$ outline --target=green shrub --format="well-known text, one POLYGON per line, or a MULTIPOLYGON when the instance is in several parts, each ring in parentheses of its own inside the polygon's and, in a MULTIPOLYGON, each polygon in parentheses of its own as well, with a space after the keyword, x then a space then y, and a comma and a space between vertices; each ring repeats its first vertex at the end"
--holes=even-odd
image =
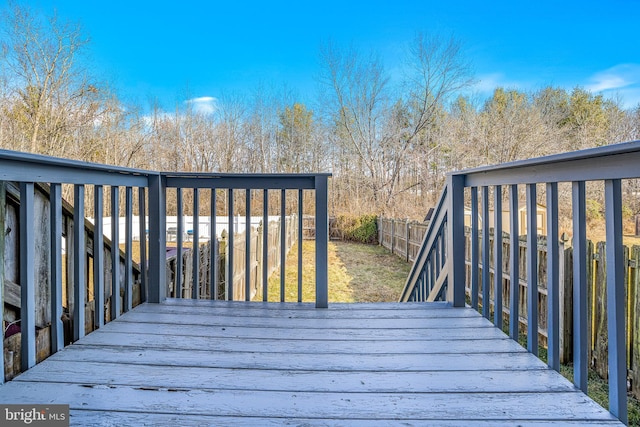
POLYGON ((337 216, 337 228, 339 229, 344 240, 370 244, 377 242, 378 235, 377 224, 377 215, 365 215, 359 216, 346 214, 337 216))

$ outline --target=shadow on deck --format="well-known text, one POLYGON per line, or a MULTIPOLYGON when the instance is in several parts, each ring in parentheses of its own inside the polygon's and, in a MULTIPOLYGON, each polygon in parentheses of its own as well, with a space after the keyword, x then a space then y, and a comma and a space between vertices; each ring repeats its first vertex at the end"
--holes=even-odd
POLYGON ((471 309, 441 303, 369 304, 332 304, 328 310, 316 310, 313 305, 289 303, 275 304, 212 301, 168 300, 161 304, 143 304, 61 351, 0 388, 1 403, 70 404, 72 425, 322 425, 439 425, 454 426, 481 425, 618 425, 614 417, 471 309))

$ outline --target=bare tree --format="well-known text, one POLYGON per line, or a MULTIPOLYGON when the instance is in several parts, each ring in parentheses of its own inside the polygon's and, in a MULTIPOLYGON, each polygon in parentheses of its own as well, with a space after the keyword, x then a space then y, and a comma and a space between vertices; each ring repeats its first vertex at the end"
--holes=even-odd
POLYGON ((2 44, 9 84, 11 88, 13 107, 9 113, 14 121, 19 124, 24 135, 25 147, 20 147, 33 152, 64 154, 72 132, 79 126, 92 122, 100 92, 96 85, 90 82, 86 72, 79 65, 78 56, 88 43, 88 39, 84 36, 79 25, 59 21, 56 15, 44 20, 32 14, 29 9, 12 2, 2 18, 4 31, 2 44))

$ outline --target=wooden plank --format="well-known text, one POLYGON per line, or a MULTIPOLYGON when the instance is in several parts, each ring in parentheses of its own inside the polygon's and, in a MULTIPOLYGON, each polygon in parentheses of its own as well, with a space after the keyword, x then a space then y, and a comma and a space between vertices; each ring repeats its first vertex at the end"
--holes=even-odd
POLYGON ((538 268, 537 235, 537 207, 536 184, 526 184, 526 191, 527 227, 527 287, 527 348, 533 355, 538 355, 538 300, 539 296, 538 289, 538 268))
MULTIPOLYGON (((273 327, 267 328, 260 326, 213 327, 198 325, 191 325, 187 328, 177 323, 165 323, 145 324, 143 329, 139 324, 122 321, 108 323, 104 328, 105 331, 126 333, 145 333, 151 335, 172 335, 195 336, 226 338, 230 337, 239 338, 261 338, 265 340, 276 339, 312 339, 321 340, 328 339, 371 340, 371 329, 334 329, 314 330, 312 335, 308 329, 293 329, 289 327, 277 328, 273 327)), ((423 341, 440 340, 445 335, 449 340, 460 339, 504 339, 504 334, 495 328, 485 327, 477 328, 464 328, 457 330, 449 328, 408 329, 385 329, 376 331, 376 339, 381 340, 414 340, 423 341)))
POLYGON ((494 273, 494 324, 500 329, 502 329, 503 321, 503 251, 502 206, 502 187, 498 184, 494 189, 494 261, 493 265, 494 273))
MULTIPOLYGON (((132 187, 128 186, 125 189, 125 240, 124 263, 124 287, 123 310, 126 311, 130 311, 133 306, 133 274, 132 251, 133 221, 133 191, 132 187)), ((119 254, 119 244, 113 244, 119 254)))
POLYGON ((200 241, 199 230, 199 188, 193 188, 193 214, 192 235, 193 239, 192 248, 192 267, 191 298, 194 299, 199 299, 200 295, 200 276, 199 272, 200 250, 199 239, 200 241))
POLYGON ((510 216, 510 222, 511 226, 510 233, 510 243, 509 262, 510 276, 509 311, 509 336, 517 342, 519 339, 519 326, 520 312, 519 308, 520 300, 520 291, 519 280, 520 276, 519 261, 519 229, 519 207, 518 190, 517 185, 511 185, 509 194, 510 216))
MULTIPOLYGON (((186 306, 193 307, 204 306, 224 309, 225 308, 247 311, 257 309, 268 309, 278 311, 282 309, 316 311, 314 303, 304 303, 290 302, 280 303, 254 302, 249 303, 237 301, 211 301, 168 298, 159 306, 186 306)), ((426 311, 431 310, 449 310, 453 307, 447 302, 435 302, 427 304, 420 302, 394 303, 384 302, 382 303, 332 303, 328 311, 333 311, 342 310, 346 311, 363 310, 375 310, 380 312, 402 310, 412 308, 419 308, 426 311)), ((460 307, 455 310, 461 310, 460 307)))
POLYGON ((238 310, 233 308, 215 307, 208 307, 203 305, 183 306, 176 306, 164 305, 156 306, 147 304, 138 307, 136 312, 172 314, 180 315, 185 314, 198 314, 212 316, 248 317, 317 318, 324 319, 328 318, 341 319, 405 319, 456 318, 478 318, 478 313, 471 309, 431 310, 418 307, 406 309, 400 311, 368 309, 356 310, 334 310, 333 305, 327 310, 318 311, 314 308, 307 310, 300 310, 285 308, 278 310, 267 308, 257 308, 249 310, 238 310))
POLYGON ((63 351, 56 354, 54 360, 105 362, 148 365, 211 367, 245 369, 283 369, 283 359, 287 360, 286 370, 319 370, 328 371, 332 370, 367 371, 389 371, 400 372, 404 371, 449 370, 453 367, 458 371, 512 370, 544 370, 549 368, 534 356, 523 352, 487 354, 448 354, 444 356, 440 354, 403 355, 393 354, 365 354, 343 355, 337 358, 335 354, 300 354, 284 353, 248 352, 216 352, 193 350, 152 349, 141 347, 120 348, 76 345, 68 347, 63 351))
POLYGON ((81 338, 85 335, 85 308, 87 296, 86 293, 86 261, 85 230, 84 226, 85 216, 85 189, 84 185, 75 184, 74 187, 74 212, 73 216, 74 232, 73 239, 74 243, 73 262, 74 279, 73 283, 74 291, 73 330, 73 339, 75 341, 81 338))
POLYGON ((625 325, 625 273, 627 266, 623 257, 622 195, 621 179, 605 180, 605 199, 606 239, 607 243, 606 252, 608 263, 606 272, 607 306, 608 352, 609 408, 610 412, 624 423, 628 423, 627 396, 627 366, 625 342, 626 338, 625 325))
POLYGON ((20 183, 19 232, 20 246, 19 250, 20 256, 19 261, 21 300, 20 310, 21 344, 21 370, 25 371, 32 367, 36 364, 36 318, 35 276, 34 272, 35 267, 34 202, 34 183, 20 183))
POLYGON ((585 393, 587 392, 588 368, 587 349, 587 276, 586 213, 586 194, 584 181, 572 182, 573 242, 574 251, 573 256, 573 350, 574 374, 574 384, 585 393))
POLYGON ((109 386, 86 386, 74 384, 11 382, 3 385, 3 402, 10 404, 40 403, 61 404, 70 403, 71 409, 91 409, 103 411, 117 411, 146 412, 155 407, 157 412, 194 415, 205 415, 213 413, 224 416, 269 417, 279 418, 296 417, 306 417, 324 419, 424 419, 428 420, 447 419, 530 419, 577 420, 590 419, 611 420, 612 416, 583 394, 578 392, 518 393, 342 393, 307 392, 226 391, 146 389, 139 387, 109 386))
MULTIPOLYGON (((157 413, 139 412, 100 412, 98 416, 95 411, 81 410, 70 410, 70 417, 72 425, 81 425, 87 427, 99 426, 150 425, 168 425, 193 426, 214 425, 218 427, 236 427, 237 425, 263 427, 289 425, 300 425, 309 426, 313 425, 332 426, 344 426, 345 422, 341 419, 332 419, 292 418, 236 417, 218 416, 214 414, 200 415, 194 415, 182 414, 178 415, 157 413)), ((513 426, 517 425, 521 427, 545 427, 559 424, 554 420, 540 420, 536 421, 516 419, 504 420, 495 420, 473 420, 473 425, 480 427, 486 426, 491 427, 513 426)), ((367 420, 349 419, 349 425, 353 427, 374 427, 403 426, 419 424, 424 424, 424 420, 406 418, 401 420, 384 419, 378 420, 367 420)), ((617 421, 562 420, 563 426, 622 425, 617 421)), ((437 420, 437 425, 443 427, 466 427, 470 426, 470 420, 437 420)))
POLYGON ((489 203, 489 187, 485 186, 482 189, 482 270, 482 315, 489 320, 490 316, 490 272, 489 268, 490 264, 490 256, 489 203))
POLYGON ((94 188, 94 224, 93 247, 93 277, 94 299, 94 325, 98 328, 102 327, 105 323, 104 310, 104 298, 105 294, 104 289, 104 242, 103 219, 103 185, 96 185, 94 188))
POLYGON ((229 338, 201 337, 173 335, 157 335, 131 334, 123 335, 119 333, 103 332, 92 334, 83 340, 82 345, 103 346, 137 347, 175 349, 186 350, 190 349, 223 352, 253 352, 276 353, 317 354, 403 354, 502 353, 521 352, 525 350, 518 344, 508 338, 492 340, 444 340, 430 341, 427 346, 423 341, 411 340, 364 340, 356 341, 335 339, 331 340, 304 340, 282 339, 266 341, 262 339, 239 339, 229 338))
MULTIPOLYGON (((411 329, 419 329, 424 328, 425 324, 418 324, 414 319, 367 319, 365 323, 362 319, 310 318, 292 318, 240 317, 222 317, 188 314, 184 314, 178 317, 172 314, 152 313, 139 312, 131 311, 131 315, 127 317, 127 321, 143 323, 165 323, 178 322, 184 325, 233 326, 292 327, 303 329, 318 329, 333 328, 340 329, 344 328, 351 329, 383 329, 387 328, 398 329, 402 328, 411 329)), ((492 327, 491 323, 485 319, 476 317, 455 319, 439 318, 428 319, 428 327, 447 328, 454 329, 468 327, 492 327)))
POLYGON ((113 242, 113 246, 111 249, 111 270, 112 274, 110 306, 111 310, 111 321, 119 317, 121 312, 120 287, 120 255, 119 250, 114 250, 114 247, 118 247, 120 231, 119 222, 119 187, 115 186, 111 186, 111 216, 112 220, 111 225, 111 241, 113 242))
POLYGON ((454 371, 392 372, 309 371, 248 369, 244 370, 196 367, 170 367, 155 365, 123 365, 115 363, 97 362, 76 363, 65 361, 52 361, 46 369, 39 365, 16 378, 15 381, 87 384, 102 384, 126 386, 144 386, 149 388, 219 390, 261 390, 303 392, 391 393, 401 390, 406 393, 493 392, 571 392, 575 390, 571 383, 550 370, 518 371, 476 371, 465 376, 455 375, 454 371))

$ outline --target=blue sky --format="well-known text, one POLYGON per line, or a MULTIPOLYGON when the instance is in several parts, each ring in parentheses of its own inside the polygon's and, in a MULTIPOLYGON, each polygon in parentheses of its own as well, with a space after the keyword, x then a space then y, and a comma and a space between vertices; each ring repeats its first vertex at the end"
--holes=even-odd
POLYGON ((453 34, 464 43, 466 56, 472 63, 477 84, 472 90, 478 97, 488 96, 497 85, 531 91, 550 85, 568 88, 580 86, 608 96, 622 96, 626 108, 640 104, 640 37, 637 30, 640 19, 640 0, 580 1, 408 1, 404 0, 355 2, 327 0, 319 2, 251 1, 162 1, 28 0, 32 10, 50 14, 55 8, 61 18, 80 22, 91 39, 90 60, 95 72, 112 82, 121 97, 143 103, 155 97, 168 109, 189 98, 207 99, 239 91, 249 91, 260 85, 285 85, 305 99, 313 99, 319 67, 318 51, 321 44, 329 40, 344 46, 353 45, 362 50, 373 49, 381 55, 388 70, 392 72, 400 66, 404 49, 417 31, 453 34))

